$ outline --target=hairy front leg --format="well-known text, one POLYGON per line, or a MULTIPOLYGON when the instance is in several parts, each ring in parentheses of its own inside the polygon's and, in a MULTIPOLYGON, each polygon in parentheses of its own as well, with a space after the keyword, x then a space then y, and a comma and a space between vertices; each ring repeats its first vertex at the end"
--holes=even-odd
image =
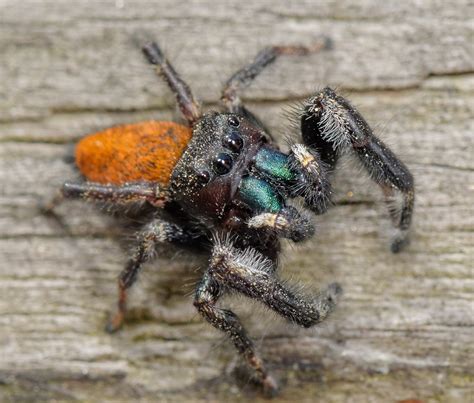
POLYGON ((409 230, 413 213, 415 196, 413 176, 408 169, 386 145, 374 135, 369 125, 356 109, 345 99, 337 94, 331 88, 327 88, 306 101, 301 120, 301 127, 303 139, 306 144, 318 151, 323 161, 333 168, 336 166, 339 156, 345 152, 351 152, 355 154, 367 170, 370 176, 381 188, 390 203, 389 211, 396 230, 391 247, 392 252, 399 252, 409 241, 409 230), (396 193, 402 195, 400 199, 393 197, 396 193))
POLYGON ((219 242, 214 248, 209 273, 218 281, 235 290, 249 297, 260 301, 285 318, 303 327, 311 327, 323 321, 333 310, 342 291, 338 283, 334 283, 316 295, 311 297, 298 294, 282 284, 275 275, 272 261, 268 260, 260 253, 252 248, 247 248, 243 250, 233 247, 230 241, 219 242))
POLYGON ((217 307, 218 300, 225 289, 236 290, 249 297, 260 301, 284 317, 297 324, 304 327, 310 327, 324 320, 334 308, 342 291, 341 287, 335 282, 316 296, 311 298, 301 296, 285 287, 275 276, 274 263, 252 248, 241 250, 233 247, 229 239, 222 241, 217 240, 215 244, 208 269, 196 291, 194 304, 203 317, 216 328, 227 333, 236 348, 248 364, 255 372, 257 379, 263 386, 266 393, 273 396, 277 390, 277 385, 273 379, 268 373, 261 359, 257 354, 251 341, 237 316, 231 311, 217 307))

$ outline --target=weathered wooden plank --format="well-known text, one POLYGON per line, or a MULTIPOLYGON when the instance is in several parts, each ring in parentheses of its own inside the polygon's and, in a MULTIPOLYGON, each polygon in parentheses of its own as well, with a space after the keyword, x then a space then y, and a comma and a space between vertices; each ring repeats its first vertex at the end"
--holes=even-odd
POLYGON ((37 213, 37 202, 53 193, 64 179, 75 177, 74 169, 62 159, 71 152, 72 142, 86 133, 120 123, 152 118, 173 119, 173 98, 142 59, 132 38, 140 34, 158 39, 208 108, 216 107, 220 86, 227 76, 266 45, 280 43, 309 43, 321 33, 332 36, 335 50, 306 58, 282 59, 245 92, 246 99, 279 138, 291 134, 282 111, 325 84, 337 85, 348 95, 415 174, 418 192, 413 243, 405 253, 392 256, 388 251, 389 221, 378 191, 349 160, 336 176, 337 204, 326 216, 317 217, 318 237, 298 247, 286 245, 281 275, 312 290, 333 280, 343 283, 345 296, 333 318, 317 329, 303 330, 292 327, 254 303, 236 297, 225 300, 242 317, 283 386, 279 401, 377 402, 416 398, 432 401, 470 401, 474 374, 473 297, 473 113, 474 89, 472 4, 467 1, 424 1, 396 3, 367 0, 280 2, 261 0, 253 3, 196 1, 181 4, 162 0, 158 2, 136 1, 66 2, 0 1, 0 185, 0 401, 77 400, 241 401, 255 392, 235 379, 235 352, 219 334, 202 322, 192 307, 192 289, 206 263, 201 259, 171 252, 148 265, 132 295, 130 319, 124 331, 111 337, 101 330, 115 299, 115 279, 126 258, 126 231, 92 207, 74 201, 58 208, 70 232, 37 213))

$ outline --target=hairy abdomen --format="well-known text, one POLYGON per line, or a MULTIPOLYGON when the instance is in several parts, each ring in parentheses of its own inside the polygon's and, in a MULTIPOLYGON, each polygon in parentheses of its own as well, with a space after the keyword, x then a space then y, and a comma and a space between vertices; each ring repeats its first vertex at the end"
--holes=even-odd
POLYGON ((78 143, 75 150, 75 158, 76 164, 80 171, 89 181, 107 184, 122 184, 128 182, 148 181, 161 183, 165 186, 169 183, 171 172, 184 151, 192 135, 192 130, 185 126, 172 122, 147 121, 138 123, 119 126, 107 129, 87 136, 78 143))

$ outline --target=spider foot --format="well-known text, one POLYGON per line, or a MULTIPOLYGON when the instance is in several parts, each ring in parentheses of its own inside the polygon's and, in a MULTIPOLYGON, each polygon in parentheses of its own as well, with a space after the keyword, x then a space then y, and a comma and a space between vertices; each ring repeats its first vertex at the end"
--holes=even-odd
POLYGON ((277 396, 279 392, 279 388, 277 383, 275 379, 270 375, 266 375, 264 379, 261 382, 261 383, 263 390, 263 395, 268 398, 272 398, 277 396))
POLYGON ((399 231, 399 233, 392 239, 391 248, 391 252, 394 253, 398 253, 404 249, 409 245, 410 241, 407 231, 399 231))
POLYGON ((116 333, 118 331, 122 328, 124 321, 124 316, 121 312, 117 312, 109 319, 105 327, 105 331, 110 334, 116 333))
POLYGON ((343 293, 343 289, 341 285, 339 283, 335 282, 330 284, 329 285, 325 291, 327 297, 336 303, 338 302, 343 293))

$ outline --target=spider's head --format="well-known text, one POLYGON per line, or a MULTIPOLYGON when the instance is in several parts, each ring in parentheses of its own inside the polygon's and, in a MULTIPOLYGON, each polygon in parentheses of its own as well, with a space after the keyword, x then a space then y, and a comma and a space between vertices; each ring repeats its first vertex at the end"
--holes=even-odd
POLYGON ((256 154, 260 148, 267 140, 265 133, 243 117, 235 114, 213 112, 205 115, 195 125, 192 138, 186 150, 176 165, 172 174, 170 188, 174 199, 189 212, 197 217, 217 219, 222 217, 225 209, 235 197, 243 176, 247 174, 256 154))

